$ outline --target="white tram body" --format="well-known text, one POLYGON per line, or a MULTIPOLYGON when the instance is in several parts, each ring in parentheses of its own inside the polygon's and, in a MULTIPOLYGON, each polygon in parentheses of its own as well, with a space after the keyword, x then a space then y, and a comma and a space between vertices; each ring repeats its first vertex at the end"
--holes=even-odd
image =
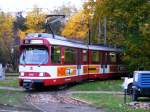
POLYGON ((43 84, 44 86, 59 85, 60 85, 72 82, 76 82, 87 79, 93 79, 98 78, 103 79, 101 78, 119 77, 127 72, 126 67, 121 64, 120 56, 121 50, 119 49, 108 47, 92 45, 86 45, 79 41, 70 40, 63 37, 57 36, 56 35, 54 39, 51 34, 42 33, 38 34, 39 33, 32 33, 34 34, 29 34, 22 42, 20 46, 20 56, 19 71, 20 75, 19 76, 19 80, 20 86, 27 88, 33 85, 39 84, 43 84))

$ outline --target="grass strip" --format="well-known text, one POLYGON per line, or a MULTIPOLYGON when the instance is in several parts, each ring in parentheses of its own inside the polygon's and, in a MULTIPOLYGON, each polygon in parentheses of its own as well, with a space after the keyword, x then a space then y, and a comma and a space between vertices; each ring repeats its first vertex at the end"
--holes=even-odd
POLYGON ((0 91, 0 104, 7 104, 15 106, 22 106, 24 103, 23 104, 24 100, 25 93, 16 91, 1 90, 0 91))
MULTIPOLYGON (((149 112, 149 110, 139 109, 133 109, 128 106, 124 104, 123 95, 109 94, 73 94, 72 96, 79 99, 83 100, 90 103, 91 105, 96 107, 97 108, 101 108, 105 110, 107 112, 149 112)), ((130 101, 132 100, 128 98, 128 101, 130 101)))
POLYGON ((99 80, 98 81, 94 81, 90 82, 88 81, 75 85, 77 86, 73 86, 69 89, 71 90, 82 91, 122 91, 122 87, 121 86, 123 82, 123 80, 101 80, 103 81, 99 80))

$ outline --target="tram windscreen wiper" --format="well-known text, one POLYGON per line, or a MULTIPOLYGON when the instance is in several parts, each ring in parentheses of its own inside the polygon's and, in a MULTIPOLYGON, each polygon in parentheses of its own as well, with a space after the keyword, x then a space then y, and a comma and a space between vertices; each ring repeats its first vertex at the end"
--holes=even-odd
POLYGON ((44 58, 38 66, 39 66, 40 68, 41 64, 45 64, 43 63, 48 59, 44 58))

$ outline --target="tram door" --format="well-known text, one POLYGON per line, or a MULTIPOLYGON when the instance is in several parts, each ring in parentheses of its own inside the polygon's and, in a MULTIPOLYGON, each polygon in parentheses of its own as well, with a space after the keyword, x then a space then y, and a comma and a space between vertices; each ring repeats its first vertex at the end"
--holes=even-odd
POLYGON ((77 75, 79 76, 81 73, 81 58, 82 54, 81 56, 81 51, 82 50, 78 49, 77 58, 77 75))
POLYGON ((103 61, 102 62, 101 71, 103 74, 108 73, 108 54, 109 53, 105 52, 103 54, 103 61))

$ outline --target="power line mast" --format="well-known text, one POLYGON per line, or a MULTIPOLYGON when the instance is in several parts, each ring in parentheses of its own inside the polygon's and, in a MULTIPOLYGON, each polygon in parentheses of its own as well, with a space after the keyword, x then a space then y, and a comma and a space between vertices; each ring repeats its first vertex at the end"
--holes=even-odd
POLYGON ((107 43, 107 19, 105 15, 104 20, 104 45, 108 44, 107 43))
POLYGON ((99 18, 98 25, 98 44, 102 43, 101 42, 101 23, 99 18))

